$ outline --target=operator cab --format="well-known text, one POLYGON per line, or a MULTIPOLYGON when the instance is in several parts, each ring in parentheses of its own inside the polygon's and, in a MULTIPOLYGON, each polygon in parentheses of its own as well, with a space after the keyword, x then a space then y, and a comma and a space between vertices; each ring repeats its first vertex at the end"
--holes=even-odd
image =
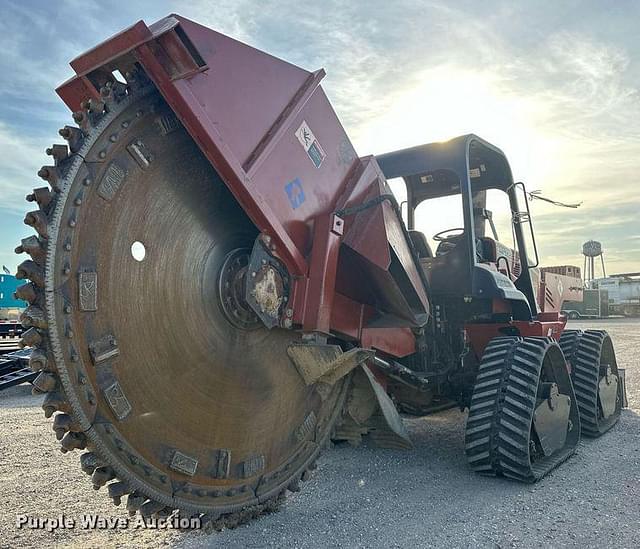
POLYGON ((406 187, 407 225, 409 236, 429 284, 429 290, 436 300, 462 299, 466 302, 506 303, 514 319, 529 320, 537 314, 536 298, 529 269, 537 265, 537 256, 524 185, 514 182, 508 162, 501 150, 474 135, 466 135, 444 143, 429 144, 380 155, 375 158, 387 179, 402 178, 406 187), (527 238, 533 251, 533 261, 527 252, 527 238), (420 230, 415 226, 418 217, 420 230))

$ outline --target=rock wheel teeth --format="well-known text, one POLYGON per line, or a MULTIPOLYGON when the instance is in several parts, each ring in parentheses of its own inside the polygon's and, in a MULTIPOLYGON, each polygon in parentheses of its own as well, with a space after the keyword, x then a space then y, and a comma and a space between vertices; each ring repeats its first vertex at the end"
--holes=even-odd
POLYGON ((601 365, 607 354, 614 374, 618 376, 618 370, 611 340, 607 332, 602 330, 566 330, 561 336, 560 345, 571 368, 571 376, 580 414, 582 434, 588 437, 599 437, 616 424, 620 417, 622 405, 622 397, 619 386, 618 400, 615 413, 607 418, 603 417, 601 406, 599 402, 599 384, 604 374, 601 370, 601 365))
POLYGON ((574 452, 579 439, 579 421, 570 381, 560 351, 556 350, 561 376, 564 371, 564 390, 570 392, 572 413, 565 445, 549 456, 539 456, 536 452, 536 442, 532 429, 533 416, 536 411, 538 388, 545 356, 552 346, 558 348, 556 343, 548 338, 499 337, 492 340, 486 349, 479 367, 466 426, 465 439, 465 451, 470 467, 478 473, 505 477, 524 482, 535 482, 565 460, 574 452))
MULTIPOLYGON (((30 360, 30 368, 39 374, 33 382, 34 391, 45 394, 42 406, 45 418, 53 418, 52 429, 63 453, 87 449, 80 456, 80 467, 91 479, 91 483, 96 490, 106 485, 110 499, 119 506, 126 497, 126 508, 132 516, 138 512, 144 516, 168 516, 175 512, 174 508, 149 497, 117 474, 83 431, 61 383, 52 354, 52 341, 49 331, 54 329, 55 315, 51 299, 47 299, 55 290, 47 285, 47 277, 53 265, 48 248, 50 239, 55 242, 55 218, 64 206, 64 200, 73 200, 76 207, 82 205, 82 194, 62 198, 66 187, 72 183, 71 168, 78 159, 84 162, 82 151, 100 135, 98 128, 106 116, 118 114, 120 107, 125 108, 130 95, 141 97, 151 90, 150 83, 145 73, 138 70, 126 73, 128 85, 117 82, 108 83, 100 89, 100 100, 93 99, 83 104, 81 110, 73 113, 73 119, 78 126, 66 125, 58 132, 67 144, 53 146, 45 151, 53 160, 53 165, 42 166, 37 175, 48 183, 49 187, 38 187, 25 197, 27 202, 36 204, 38 209, 26 213, 24 223, 38 233, 22 240, 14 251, 19 254, 25 253, 31 257, 18 266, 17 278, 28 281, 17 289, 16 295, 30 303, 21 316, 22 325, 27 329, 22 333, 21 346, 33 348, 30 360)), ((222 514, 199 514, 207 531, 236 527, 261 514, 275 511, 285 498, 286 488, 267 499, 233 512, 222 514)), ((316 466, 314 461, 287 485, 290 491, 299 491, 299 482, 308 480, 316 466)), ((69 338, 73 336, 72 330, 67 328, 65 334, 69 338)), ((85 186, 92 183, 91 178, 85 178, 85 186)), ((69 267, 64 267, 64 274, 69 275, 69 267)))

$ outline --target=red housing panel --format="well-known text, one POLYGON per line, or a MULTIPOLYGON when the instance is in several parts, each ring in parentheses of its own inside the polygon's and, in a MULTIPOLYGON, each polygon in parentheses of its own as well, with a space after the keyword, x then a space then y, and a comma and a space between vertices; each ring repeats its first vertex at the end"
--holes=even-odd
MULTIPOLYGON (((388 203, 377 205, 365 227, 346 219, 344 230, 334 231, 333 211, 382 193, 387 185, 374 159, 360 160, 320 85, 325 71, 309 72, 177 15, 172 15, 150 26, 141 21, 70 62, 77 75, 56 90, 71 110, 77 110, 83 101, 96 95, 99 87, 114 71, 140 64, 262 234, 270 237, 271 250, 285 265, 292 276, 293 320, 309 331, 336 331, 335 322, 362 336, 368 320, 362 316, 362 307, 386 296, 389 304, 404 295, 412 307, 402 304, 410 313, 403 318, 410 324, 412 315, 428 313, 428 299, 398 219, 388 203), (363 280, 348 280, 355 276, 349 264, 338 260, 343 238, 362 260, 359 269, 376 268, 368 297, 349 295, 338 320, 332 305, 341 288, 354 288, 363 280), (390 273, 391 249, 405 274, 399 285, 390 273), (310 264, 313 260, 314 274, 310 277, 310 264)), ((369 330, 367 337, 370 345, 400 357, 412 346, 401 324, 394 339, 392 329, 369 330)))

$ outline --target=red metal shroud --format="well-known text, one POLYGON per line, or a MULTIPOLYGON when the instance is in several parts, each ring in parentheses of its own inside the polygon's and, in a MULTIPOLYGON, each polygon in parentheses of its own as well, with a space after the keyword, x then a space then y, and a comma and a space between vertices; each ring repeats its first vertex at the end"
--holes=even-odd
POLYGON ((472 349, 479 360, 481 358, 487 345, 492 338, 508 335, 519 335, 523 337, 550 337, 559 340, 565 328, 567 320, 565 316, 555 312, 539 313, 536 321, 527 322, 525 321, 513 321, 509 323, 481 324, 465 324, 465 330, 472 349))
POLYGON ((116 69, 123 73, 141 66, 260 231, 271 238, 273 254, 283 262, 292 277, 292 319, 306 330, 344 334, 395 356, 404 356, 414 351, 415 343, 409 327, 428 315, 428 298, 399 220, 387 202, 360 216, 360 220, 344 219, 344 226, 337 231, 333 211, 385 193, 386 182, 373 157, 360 160, 320 85, 325 71, 309 72, 174 14, 149 26, 141 21, 70 62, 77 75, 56 89, 71 111, 79 110, 84 100, 99 97, 99 89, 116 69), (374 310, 372 304, 389 303, 389 310, 374 310), (351 255, 342 253, 346 246, 352 251, 351 255), (381 316, 386 322, 374 323, 381 316), (370 281, 368 291, 361 288, 370 281))

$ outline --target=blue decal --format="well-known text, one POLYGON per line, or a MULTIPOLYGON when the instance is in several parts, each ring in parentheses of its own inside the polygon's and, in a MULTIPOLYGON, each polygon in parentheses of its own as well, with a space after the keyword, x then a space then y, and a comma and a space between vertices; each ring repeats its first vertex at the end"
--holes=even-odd
POLYGON ((305 202, 305 196, 300 179, 297 178, 285 185, 285 189, 290 203, 293 209, 299 208, 298 207, 305 202))

